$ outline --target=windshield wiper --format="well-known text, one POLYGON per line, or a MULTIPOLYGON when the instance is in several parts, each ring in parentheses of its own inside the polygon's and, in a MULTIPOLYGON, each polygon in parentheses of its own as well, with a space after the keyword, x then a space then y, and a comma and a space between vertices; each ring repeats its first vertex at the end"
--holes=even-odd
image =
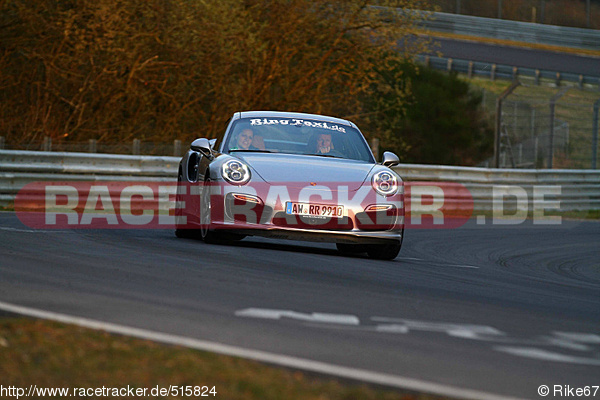
POLYGON ((343 156, 339 156, 328 154, 306 154, 308 155, 312 155, 321 157, 338 158, 344 158, 343 156))
POLYGON ((253 149, 230 149, 229 152, 253 152, 266 153, 270 153, 273 152, 269 150, 253 149))

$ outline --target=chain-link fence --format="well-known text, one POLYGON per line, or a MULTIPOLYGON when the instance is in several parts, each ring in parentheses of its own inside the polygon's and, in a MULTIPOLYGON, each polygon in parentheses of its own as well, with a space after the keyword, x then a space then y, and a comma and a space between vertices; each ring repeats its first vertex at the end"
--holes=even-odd
MULTIPOLYGON (((499 168, 541 168, 594 169, 598 167, 598 147, 600 95, 599 91, 588 91, 573 87, 550 87, 526 83, 519 86, 501 102, 500 125, 499 168)), ((32 150, 147 155, 181 156, 186 149, 179 140, 169 143, 152 143, 136 139, 127 143, 109 143, 92 140, 76 143, 46 138, 41 142, 17 145, 6 143, 0 136, 0 149, 15 150, 32 150)), ((490 119, 490 124, 494 125, 498 95, 484 89, 482 98, 483 107, 490 119)), ((486 167, 494 167, 494 159, 490 158, 479 165, 486 167)))
POLYGON ((600 3, 596 0, 433 0, 429 2, 443 12, 491 18, 496 18, 555 25, 596 29, 600 29, 600 3))
POLYGON ((35 142, 18 144, 5 142, 4 138, 0 136, 0 149, 11 150, 47 151, 60 152, 77 152, 92 153, 115 154, 147 155, 160 156, 182 156, 187 149, 183 147, 181 140, 175 140, 170 143, 163 143, 149 142, 136 139, 129 142, 118 143, 104 142, 91 139, 85 142, 73 142, 62 140, 58 140, 47 137, 35 142))
MULTIPOLYGON (((598 107, 600 103, 600 93, 583 91, 573 87, 536 87, 521 85, 503 100, 501 104, 499 160, 499 168, 596 168, 598 153, 598 107)), ((497 96, 485 91, 484 106, 487 111, 495 112, 497 96)), ((482 166, 493 166, 492 160, 487 160, 482 166)))

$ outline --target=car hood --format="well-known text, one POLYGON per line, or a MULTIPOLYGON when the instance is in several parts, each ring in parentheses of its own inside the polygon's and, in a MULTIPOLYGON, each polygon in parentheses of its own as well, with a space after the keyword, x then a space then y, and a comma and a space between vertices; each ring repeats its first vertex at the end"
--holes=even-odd
POLYGON ((294 187, 304 187, 308 184, 326 184, 338 186, 347 186, 350 191, 358 190, 367 178, 376 164, 369 163, 361 161, 317 156, 286 154, 260 153, 239 153, 235 155, 246 162, 253 172, 257 173, 263 180, 270 184, 285 184, 294 187))

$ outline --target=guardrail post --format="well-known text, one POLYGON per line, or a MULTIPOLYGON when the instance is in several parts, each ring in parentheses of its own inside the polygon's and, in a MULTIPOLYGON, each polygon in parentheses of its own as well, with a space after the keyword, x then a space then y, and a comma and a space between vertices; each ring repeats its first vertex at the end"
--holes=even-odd
POLYGON ((556 85, 558 88, 561 84, 561 74, 562 73, 558 72, 556 74, 556 85))
POLYGON ((535 83, 536 85, 540 85, 540 79, 541 73, 539 69, 536 69, 535 72, 535 83))
POLYGON ((523 144, 521 143, 519 143, 519 153, 518 157, 519 161, 519 164, 522 164, 523 162, 523 144))
POLYGON ((516 67, 513 67, 512 72, 512 80, 515 81, 518 79, 518 67, 514 66, 516 67))
POLYGON ((450 72, 452 71, 452 66, 453 62, 452 58, 449 58, 447 61, 447 71, 450 72))
POLYGON ((371 149, 376 160, 377 162, 379 159, 379 148, 380 142, 378 138, 372 138, 370 144, 371 149))
POLYGON ((500 141, 502 121, 502 103, 505 98, 509 95, 520 85, 520 81, 515 81, 496 99, 496 115, 494 149, 494 167, 499 169, 500 163, 500 141))
POLYGON ((547 168, 552 170, 553 166, 554 149, 555 113, 555 107, 557 100, 565 94, 569 89, 569 87, 566 87, 552 97, 550 101, 550 124, 549 147, 547 168))
POLYGON ((545 0, 541 0, 541 6, 540 19, 540 23, 543 24, 545 23, 545 0))
POLYGON ((591 169, 597 169, 598 142, 599 128, 599 123, 600 103, 600 99, 594 103, 594 116, 593 125, 592 148, 592 162, 591 169))
POLYGON ((587 28, 591 28, 591 7, 590 0, 586 0, 586 26, 587 28))
POLYGON ((3 150, 5 146, 5 138, 4 136, 0 136, 0 150, 3 150))
POLYGON ((173 156, 178 157, 180 157, 182 152, 182 144, 181 140, 179 140, 175 139, 173 144, 174 148, 173 152, 173 156))
POLYGON ((487 104, 486 100, 487 96, 487 92, 484 88, 482 91, 482 106, 483 110, 487 112, 487 104))
MULTIPOLYGON (((512 106, 513 110, 512 112, 513 118, 513 125, 512 129, 516 136, 518 128, 518 113, 519 105, 518 101, 514 101, 513 103, 512 101, 513 107, 512 106)), ((505 126, 507 125, 506 123, 505 126)))
POLYGON ((539 138, 536 136, 534 139, 534 167, 537 168, 538 166, 538 156, 539 142, 539 138))
POLYGON ((579 80, 578 85, 580 89, 583 89, 584 85, 584 79, 583 75, 579 75, 579 80))
POLYGON ((52 141, 51 137, 47 136, 45 136, 43 142, 43 147, 42 151, 50 152, 52 148, 52 141))
POLYGON ((473 75, 473 68, 474 64, 473 61, 469 61, 468 66, 468 70, 467 75, 468 73, 468 78, 471 79, 473 75))
POLYGON ((96 139, 89 139, 88 144, 88 152, 91 153, 96 153, 97 151, 97 143, 96 139))
POLYGON ((555 101, 551 101, 550 106, 550 124, 549 145, 549 149, 547 166, 548 170, 553 168, 553 161, 554 151, 553 147, 554 137, 554 133, 555 111, 555 101))
POLYGON ((497 66, 496 64, 492 64, 490 78, 493 81, 495 81, 496 77, 496 72, 497 66))
POLYGON ((140 155, 141 151, 141 143, 139 139, 133 139, 132 154, 135 155, 140 155))

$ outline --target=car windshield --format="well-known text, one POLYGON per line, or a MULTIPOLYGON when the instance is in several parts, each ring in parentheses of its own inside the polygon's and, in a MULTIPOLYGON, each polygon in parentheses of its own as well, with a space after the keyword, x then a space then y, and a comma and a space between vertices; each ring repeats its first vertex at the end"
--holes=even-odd
POLYGON ((372 154, 360 132, 351 126, 316 120, 293 118, 246 118, 236 121, 225 141, 224 152, 230 153, 241 152, 263 152, 310 155, 358 160, 369 162, 373 162, 372 154))

